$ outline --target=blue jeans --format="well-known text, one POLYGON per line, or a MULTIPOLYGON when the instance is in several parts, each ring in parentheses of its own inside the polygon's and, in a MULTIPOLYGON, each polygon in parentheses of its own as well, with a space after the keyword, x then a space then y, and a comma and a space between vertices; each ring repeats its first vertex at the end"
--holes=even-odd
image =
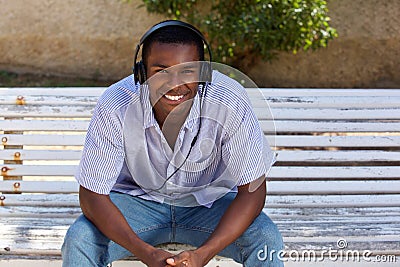
MULTIPOLYGON (((113 202, 121 211, 136 234, 143 240, 153 246, 172 242, 189 244, 197 247, 206 241, 217 225, 225 211, 234 198, 236 193, 230 193, 215 202, 210 209, 202 206, 194 207, 181 207, 145 200, 125 194, 111 192, 110 197, 113 202)), ((68 230, 62 247, 63 267, 84 266, 105 266, 111 262, 131 256, 130 252, 103 235, 85 216, 81 215, 68 230)), ((283 249, 283 242, 279 231, 276 226, 265 213, 261 213, 238 239, 218 254, 230 258, 248 267, 269 266, 284 266, 275 254, 272 261, 265 254, 265 249, 278 251, 283 249)))

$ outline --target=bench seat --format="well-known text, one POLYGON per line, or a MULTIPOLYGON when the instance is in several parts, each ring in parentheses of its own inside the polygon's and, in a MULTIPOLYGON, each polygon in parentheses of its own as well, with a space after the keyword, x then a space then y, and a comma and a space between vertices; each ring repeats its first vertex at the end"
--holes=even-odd
MULTIPOLYGON (((400 260, 400 89, 293 89, 247 88, 248 93, 266 137, 277 154, 277 161, 268 175, 268 194, 264 210, 277 224, 284 238, 287 266, 313 266, 319 262, 307 262, 292 258, 297 254, 312 252, 324 258, 323 266, 336 266, 334 260, 324 254, 324 250, 336 250, 336 254, 350 250, 367 251, 371 261, 342 261, 339 265, 360 266, 395 266, 400 260)), ((69 226, 80 213, 77 191, 78 186, 73 177, 80 157, 86 131, 96 101, 105 88, 0 88, 0 169, 0 266, 23 266, 27 261, 32 264, 60 265, 60 247, 65 233, 69 226)), ((217 257, 208 266, 235 266, 230 260, 217 257)), ((132 266, 132 259, 113 264, 113 266, 132 266)), ((166 248, 177 252, 185 247, 181 245, 173 244, 166 248)))

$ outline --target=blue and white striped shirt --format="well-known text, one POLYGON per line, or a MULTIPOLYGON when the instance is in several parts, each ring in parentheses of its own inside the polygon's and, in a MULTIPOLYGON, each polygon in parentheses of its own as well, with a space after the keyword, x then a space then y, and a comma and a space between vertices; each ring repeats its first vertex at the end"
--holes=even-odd
POLYGON ((275 159, 256 118, 245 90, 240 84, 217 71, 213 71, 213 80, 206 88, 202 100, 197 93, 190 112, 178 134, 174 149, 170 148, 154 116, 150 102, 148 88, 144 86, 135 85, 132 75, 109 87, 100 98, 95 109, 87 134, 82 157, 76 176, 80 185, 96 193, 105 194, 115 191, 155 201, 172 203, 176 205, 190 206, 197 205, 211 206, 214 201, 230 191, 235 191, 237 186, 248 184, 268 172, 275 159), (192 140, 197 138, 192 148, 192 140))

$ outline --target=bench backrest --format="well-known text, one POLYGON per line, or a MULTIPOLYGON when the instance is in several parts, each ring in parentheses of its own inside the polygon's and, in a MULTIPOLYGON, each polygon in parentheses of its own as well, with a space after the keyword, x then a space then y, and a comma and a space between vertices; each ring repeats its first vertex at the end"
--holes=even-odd
MULTIPOLYGON (((400 90, 370 89, 267 89, 260 89, 263 94, 256 94, 249 90, 249 95, 267 137, 278 154, 277 162, 269 174, 268 187, 270 206, 302 205, 371 206, 400 205, 400 90), (265 100, 267 100, 272 110, 276 132, 271 131, 271 118, 265 115, 265 100), (316 195, 327 195, 322 199, 315 200, 316 195)), ((77 193, 78 186, 73 177, 80 157, 86 131, 93 109, 99 96, 105 88, 2 88, 0 92, 0 160, 1 172, 0 191, 4 194, 13 192, 34 193, 77 193)))

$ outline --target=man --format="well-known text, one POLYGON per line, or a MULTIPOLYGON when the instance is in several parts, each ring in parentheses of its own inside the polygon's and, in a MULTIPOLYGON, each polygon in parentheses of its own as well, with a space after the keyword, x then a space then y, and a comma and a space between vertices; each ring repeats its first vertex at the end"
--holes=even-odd
POLYGON ((280 234, 275 225, 262 211, 266 195, 265 175, 273 163, 273 155, 266 142, 243 88, 237 83, 221 73, 211 70, 210 62, 204 62, 204 37, 191 25, 177 21, 166 21, 156 25, 144 35, 137 49, 135 58, 135 73, 111 86, 100 98, 89 127, 82 157, 76 178, 80 185, 80 202, 83 213, 69 229, 62 248, 63 266, 105 266, 109 263, 133 254, 148 266, 204 266, 217 254, 232 258, 246 266, 282 266, 276 256, 263 260, 258 255, 267 253, 265 249, 279 251, 283 246, 280 234), (154 246, 170 242, 193 244, 197 249, 184 251, 176 255, 154 246), (136 63, 136 57, 142 44, 142 61, 136 63))

